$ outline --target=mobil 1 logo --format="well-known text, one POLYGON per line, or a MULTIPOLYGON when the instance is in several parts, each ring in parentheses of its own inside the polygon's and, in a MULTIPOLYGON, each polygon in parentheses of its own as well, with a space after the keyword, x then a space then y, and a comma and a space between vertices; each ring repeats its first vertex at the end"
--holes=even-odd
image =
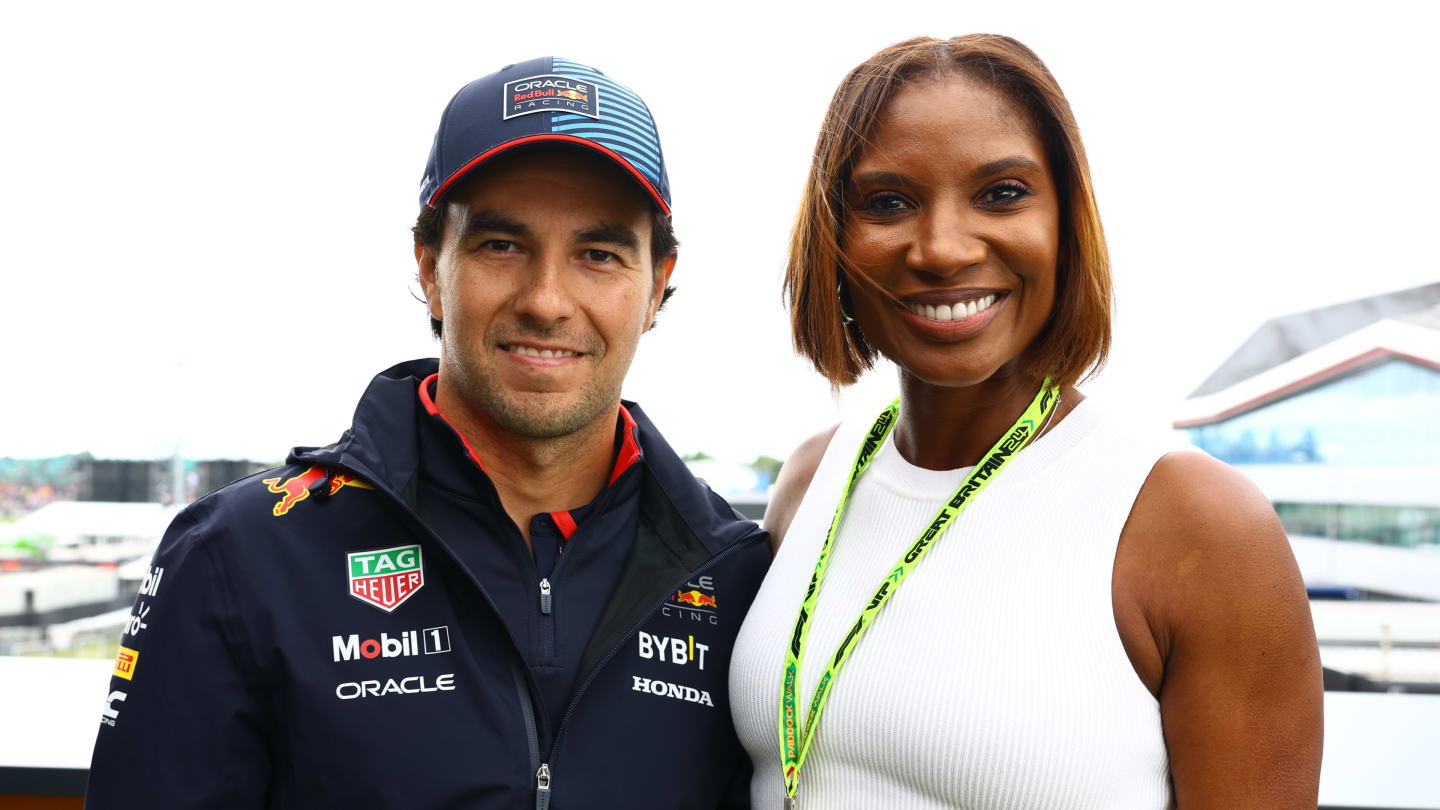
POLYGON ((138 600, 130 616, 123 626, 122 633, 132 637, 140 636, 141 631, 149 627, 146 618, 151 609, 144 599, 148 597, 152 599, 158 595, 161 580, 165 571, 163 567, 150 566, 142 580, 138 589, 138 600))
POLYGON ((360 634, 332 635, 332 656, 334 662, 362 659, 393 658, 446 653, 451 651, 450 637, 448 625, 422 629, 403 631, 393 636, 383 632, 376 638, 361 639, 360 634))

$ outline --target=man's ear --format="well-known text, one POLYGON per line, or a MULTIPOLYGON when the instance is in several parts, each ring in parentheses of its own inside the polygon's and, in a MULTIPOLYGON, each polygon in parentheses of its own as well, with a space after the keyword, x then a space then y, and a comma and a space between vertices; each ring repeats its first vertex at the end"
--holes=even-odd
POLYGON ((678 258, 678 254, 672 253, 662 261, 656 269, 656 279, 652 293, 652 299, 646 324, 645 331, 653 328, 656 315, 664 299, 665 290, 667 289, 678 258))
POLYGON ((438 287, 438 280, 436 262, 436 250, 417 241, 414 247, 414 251, 417 264, 417 273, 427 305, 431 315, 434 319, 443 321, 443 312, 438 287))

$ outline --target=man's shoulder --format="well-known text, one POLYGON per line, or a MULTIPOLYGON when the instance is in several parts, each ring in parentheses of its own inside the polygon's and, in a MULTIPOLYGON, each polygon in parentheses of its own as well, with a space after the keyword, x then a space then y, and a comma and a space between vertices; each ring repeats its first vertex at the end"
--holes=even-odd
POLYGON ((733 546, 749 543, 757 544, 765 549, 764 560, 768 564, 768 541, 760 526, 734 509, 728 501, 697 476, 672 452, 652 455, 648 451, 645 459, 646 481, 641 490, 642 510, 650 510, 651 519, 659 521, 668 534, 677 537, 690 537, 704 547, 708 556, 715 556, 733 546))
POLYGON ((207 542, 226 535, 242 535, 248 539, 270 535, 284 535, 313 528, 317 520, 330 524, 338 517, 367 519, 362 513, 378 504, 374 485, 356 474, 322 464, 301 462, 275 467, 237 480, 197 500, 180 513, 173 528, 185 529, 192 542, 207 542))

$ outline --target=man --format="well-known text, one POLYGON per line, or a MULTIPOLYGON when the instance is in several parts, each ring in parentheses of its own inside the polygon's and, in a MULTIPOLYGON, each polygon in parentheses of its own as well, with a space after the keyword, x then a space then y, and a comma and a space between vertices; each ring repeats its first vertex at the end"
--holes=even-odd
POLYGON ((693 478, 638 407, 618 397, 637 344, 663 303, 676 258, 667 178, 652 118, 638 96, 589 67, 543 57, 511 66, 463 87, 442 115, 422 184, 414 254, 442 356, 398 365, 374 378, 339 443, 293 450, 285 467, 237 482, 189 506, 169 530, 140 589, 105 705, 90 777, 90 808, 544 808, 717 807, 743 803, 748 763, 731 726, 726 684, 731 645, 770 559, 765 535, 693 478))

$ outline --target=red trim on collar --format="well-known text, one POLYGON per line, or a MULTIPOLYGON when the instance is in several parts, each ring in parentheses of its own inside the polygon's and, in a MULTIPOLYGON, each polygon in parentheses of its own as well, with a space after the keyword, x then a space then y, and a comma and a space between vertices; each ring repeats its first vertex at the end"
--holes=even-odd
MULTIPOLYGON (((636 437, 637 423, 622 403, 619 407, 619 412, 623 425, 622 441, 608 485, 612 484, 631 466, 639 459, 641 454, 636 437)), ((438 381, 438 371, 424 379, 419 386, 419 399, 428 414, 440 417, 460 438, 471 458, 481 470, 486 471, 483 464, 462 433, 454 428, 439 410, 430 393, 430 387, 438 381)), ((571 527, 568 532, 562 528, 567 540, 575 525, 566 512, 565 518, 571 527)), ((561 520, 557 518, 557 524, 561 524, 561 520)))
POLYGON ((568 541, 577 529, 577 525, 571 515, 568 511, 551 512, 552 519, 561 532, 564 539, 568 541))
POLYGON ((482 472, 486 472, 485 467, 463 434, 455 428, 443 415, 435 404, 430 394, 430 387, 438 381, 438 371, 424 379, 419 385, 419 398, 427 413, 433 416, 439 416, 459 437, 468 454, 474 463, 480 468, 482 472))
POLYGON ((421 382, 419 388, 419 398, 427 413, 431 415, 440 415, 438 408, 435 404, 429 390, 432 386, 438 382, 438 372, 430 375, 421 382))
POLYGON ((622 444, 617 454, 616 462, 608 484, 613 484, 623 472, 635 463, 640 457, 640 450, 635 436, 637 426, 635 421, 625 406, 621 403, 619 411, 623 424, 622 444))

